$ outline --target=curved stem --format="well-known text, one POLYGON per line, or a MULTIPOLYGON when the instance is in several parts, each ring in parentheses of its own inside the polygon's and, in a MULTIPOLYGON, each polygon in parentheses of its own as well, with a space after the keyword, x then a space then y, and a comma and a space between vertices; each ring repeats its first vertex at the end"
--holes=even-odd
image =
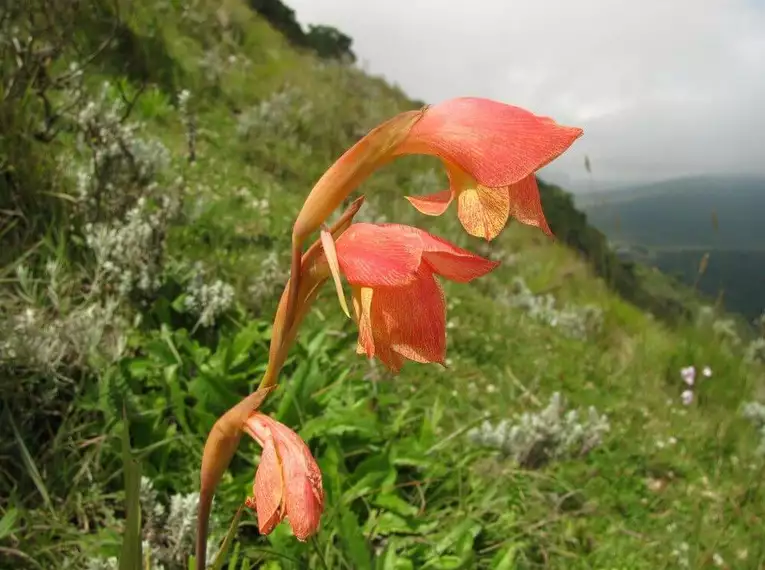
MULTIPOLYGON (((292 245, 292 254, 290 276, 288 286, 289 287, 288 294, 283 331, 289 331, 293 323, 300 283, 302 264, 302 241, 293 234, 292 245)), ((281 345, 282 339, 279 339, 281 345)))
POLYGON ((209 524, 209 520, 213 497, 213 493, 208 490, 202 490, 199 497, 197 521, 195 559, 197 570, 205 570, 206 566, 207 543, 207 539, 209 524))

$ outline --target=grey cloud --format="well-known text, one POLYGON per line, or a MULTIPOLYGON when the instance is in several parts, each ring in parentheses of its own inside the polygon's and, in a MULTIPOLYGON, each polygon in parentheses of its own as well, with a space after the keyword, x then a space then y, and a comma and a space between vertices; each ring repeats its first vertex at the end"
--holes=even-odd
POLYGON ((472 0, 453 4, 437 0, 390 0, 381 3, 356 0, 287 0, 302 23, 324 23, 336 26, 353 37, 355 51, 372 73, 380 74, 401 86, 411 96, 433 102, 460 95, 484 96, 519 105, 564 123, 583 127, 586 135, 565 155, 544 170, 546 177, 575 184, 584 177, 583 154, 590 154, 595 174, 607 180, 645 180, 695 173, 765 173, 765 6, 757 0, 472 0))

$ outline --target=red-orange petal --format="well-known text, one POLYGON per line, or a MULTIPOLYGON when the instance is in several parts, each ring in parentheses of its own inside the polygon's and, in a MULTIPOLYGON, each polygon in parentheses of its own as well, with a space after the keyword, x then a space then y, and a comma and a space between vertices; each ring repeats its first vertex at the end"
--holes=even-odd
POLYGON ((267 535, 286 516, 296 538, 303 542, 318 529, 324 503, 321 473, 307 445, 294 431, 267 415, 257 412, 247 419, 243 429, 263 446, 261 460, 256 472, 253 488, 260 532, 267 535))
POLYGON ((442 290, 428 267, 424 266, 418 271, 417 279, 408 285, 400 287, 383 287, 375 289, 372 304, 371 322, 375 338, 375 346, 379 356, 383 346, 408 359, 419 362, 444 362, 446 343, 445 334, 445 302, 442 290))
POLYGON ((283 518, 284 514, 282 503, 284 484, 280 462, 273 439, 269 436, 264 443, 261 460, 256 472, 253 490, 258 521, 258 528, 260 533, 265 535, 270 533, 283 518))
POLYGON ((324 497, 320 471, 307 445, 296 433, 282 424, 273 420, 272 430, 281 460, 285 483, 284 510, 295 537, 299 540, 304 541, 317 531, 323 509, 324 497))
POLYGON ((519 182, 508 187, 508 192, 510 207, 510 215, 522 223, 538 227, 548 235, 552 235, 552 232, 546 220, 543 210, 536 176, 532 174, 519 182))
POLYGON ((489 273, 498 266, 499 262, 487 259, 459 247, 437 236, 421 231, 421 236, 424 250, 422 256, 424 261, 439 275, 456 282, 465 283, 489 273))
POLYGON ((406 199, 420 212, 426 215, 435 216, 440 216, 447 210, 453 199, 453 192, 449 190, 439 192, 422 196, 406 196, 406 199))
POLYGON ((482 185, 488 187, 506 187, 519 181, 552 161, 567 149, 582 133, 582 129, 559 125, 548 117, 540 117, 522 108, 487 99, 467 97, 451 99, 428 108, 421 119, 412 127, 403 143, 396 150, 397 155, 415 153, 435 155, 458 166, 482 185))
POLYGON ((341 269, 349 283, 371 287, 404 285, 411 282, 421 262, 421 250, 417 236, 407 232, 402 233, 383 225, 357 223, 350 226, 335 243, 341 269))
POLYGON ((379 360, 394 373, 398 373, 402 367, 405 361, 403 357, 394 351, 389 347, 383 345, 377 350, 376 357, 379 360))
MULTIPOLYGON (((447 241, 413 226, 391 223, 375 225, 374 224, 355 224, 338 240, 337 247, 340 264, 350 283, 370 287, 407 284, 414 280, 419 265, 415 267, 415 261, 424 259, 435 273, 457 282, 468 282, 487 273, 499 264, 478 256, 447 241), (376 266, 383 276, 378 276, 370 266, 376 266), (390 266, 396 267, 391 271, 390 266)), ((360 317, 356 307, 357 320, 360 317)))

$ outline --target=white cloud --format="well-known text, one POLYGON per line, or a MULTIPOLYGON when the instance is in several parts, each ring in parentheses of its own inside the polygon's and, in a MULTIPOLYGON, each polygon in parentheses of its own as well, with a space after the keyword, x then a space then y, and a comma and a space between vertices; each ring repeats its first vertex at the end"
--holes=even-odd
POLYGON ((302 23, 322 23, 336 26, 354 39, 354 50, 371 72, 384 75, 414 97, 433 102, 460 95, 484 96, 519 105, 562 122, 583 127, 586 133, 569 152, 544 171, 552 178, 583 178, 583 155, 590 154, 594 175, 607 179, 649 179, 704 172, 765 172, 765 6, 756 0, 477 0, 449 4, 443 0, 390 0, 378 3, 355 0, 286 0, 302 23))

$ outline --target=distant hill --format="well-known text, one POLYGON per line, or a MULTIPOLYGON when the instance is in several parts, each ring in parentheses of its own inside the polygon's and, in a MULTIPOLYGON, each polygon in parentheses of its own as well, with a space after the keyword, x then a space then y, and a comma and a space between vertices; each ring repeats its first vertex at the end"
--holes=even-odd
POLYGON ((697 279, 700 261, 706 252, 710 254, 705 274, 697 282, 700 290, 714 297, 724 290, 726 307, 754 318, 765 308, 765 225, 761 219, 765 210, 765 177, 711 177, 707 176, 672 180, 616 190, 581 194, 576 197, 577 206, 586 212, 589 222, 606 234, 622 257, 635 259, 654 266, 691 284, 697 279))

